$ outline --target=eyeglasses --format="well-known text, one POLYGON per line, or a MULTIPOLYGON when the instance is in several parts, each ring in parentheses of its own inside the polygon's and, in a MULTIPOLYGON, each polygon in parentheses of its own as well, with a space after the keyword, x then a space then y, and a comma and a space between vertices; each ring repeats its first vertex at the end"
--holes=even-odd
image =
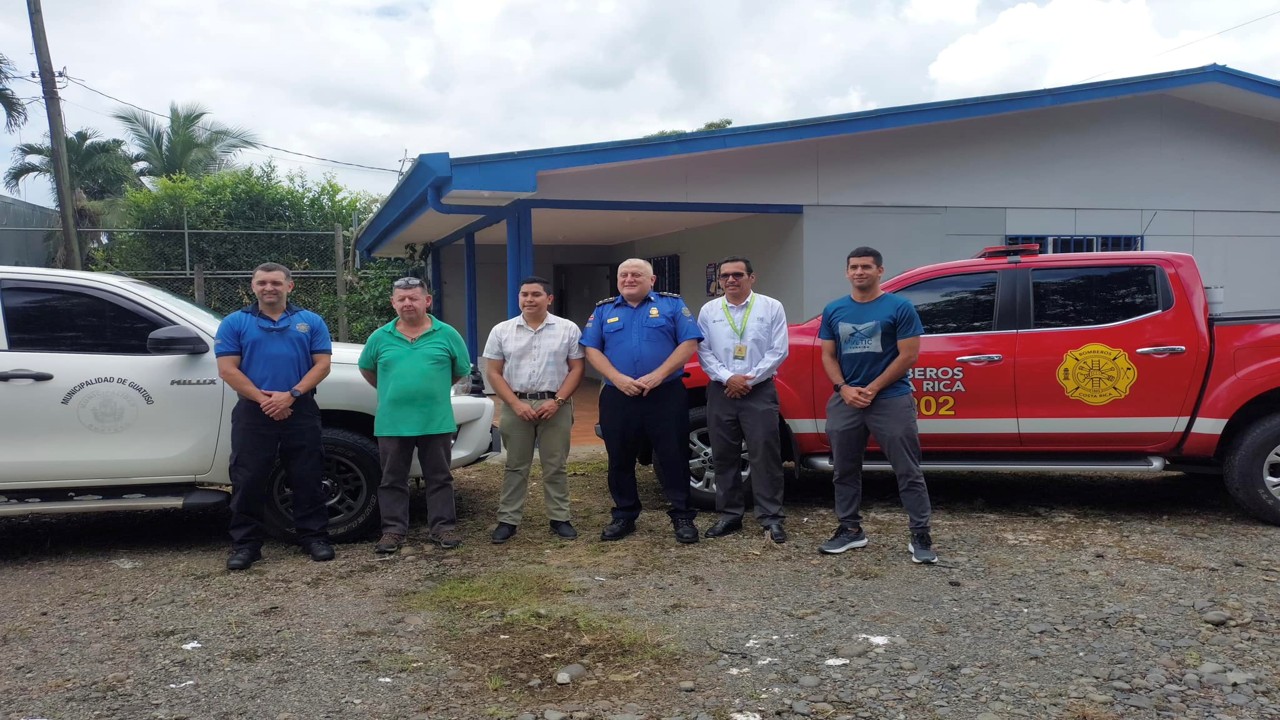
POLYGON ((290 324, 278 325, 268 319, 264 325, 264 318, 259 317, 257 323, 258 329, 268 332, 282 332, 290 328, 290 324))
POLYGON ((733 272, 729 273, 722 273, 717 277, 722 281, 726 281, 731 279, 738 280, 744 279, 748 274, 744 272, 733 272))
POLYGON ((406 277, 395 280, 393 283, 393 288, 398 289, 406 289, 420 287, 425 287, 425 283, 422 279, 415 277, 406 277))

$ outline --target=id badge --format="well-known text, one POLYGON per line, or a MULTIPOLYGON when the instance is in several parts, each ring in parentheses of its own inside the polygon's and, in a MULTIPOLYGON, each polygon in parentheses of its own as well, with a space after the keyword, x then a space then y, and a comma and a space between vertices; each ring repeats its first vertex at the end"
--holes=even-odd
POLYGON ((734 346, 733 353, 733 359, 741 361, 746 359, 747 353, 747 346, 743 343, 739 343, 734 346))

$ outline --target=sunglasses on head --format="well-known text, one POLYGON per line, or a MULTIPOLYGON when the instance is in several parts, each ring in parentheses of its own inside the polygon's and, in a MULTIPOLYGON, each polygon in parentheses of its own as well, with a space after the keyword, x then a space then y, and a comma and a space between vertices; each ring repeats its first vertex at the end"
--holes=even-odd
POLYGON ((406 277, 395 280, 393 283, 393 288, 398 289, 407 289, 411 288, 424 287, 425 283, 422 279, 414 277, 406 277))

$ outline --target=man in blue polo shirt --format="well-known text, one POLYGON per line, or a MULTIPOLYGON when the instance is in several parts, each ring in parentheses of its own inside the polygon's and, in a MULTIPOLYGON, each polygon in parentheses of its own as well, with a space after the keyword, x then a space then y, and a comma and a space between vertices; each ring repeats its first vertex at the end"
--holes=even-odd
POLYGON ((314 561, 331 561, 335 555, 327 530, 329 520, 322 484, 324 467, 320 415, 314 396, 315 387, 330 373, 331 336, 321 316, 287 302, 294 285, 288 268, 272 262, 257 266, 252 277, 252 290, 258 302, 224 318, 216 334, 215 349, 220 376, 240 397, 232 413, 230 474, 232 482, 230 533, 233 547, 226 563, 228 570, 245 570, 261 558, 261 547, 265 538, 263 514, 269 499, 271 470, 278 456, 286 469, 292 493, 292 511, 299 544, 314 561))
POLYGON ((584 329, 581 341, 588 362, 606 379, 599 401, 601 431, 608 454, 608 484, 614 503, 611 523, 602 531, 601 540, 617 541, 634 532, 641 505, 636 484, 635 467, 642 438, 648 438, 664 493, 671 505, 670 516, 678 543, 697 543, 699 535, 694 520, 697 511, 691 506, 688 463, 688 421, 687 394, 681 379, 684 364, 692 357, 703 337, 693 316, 679 295, 652 292, 656 277, 649 262, 633 258, 620 263, 617 274, 618 296, 598 302, 584 329))

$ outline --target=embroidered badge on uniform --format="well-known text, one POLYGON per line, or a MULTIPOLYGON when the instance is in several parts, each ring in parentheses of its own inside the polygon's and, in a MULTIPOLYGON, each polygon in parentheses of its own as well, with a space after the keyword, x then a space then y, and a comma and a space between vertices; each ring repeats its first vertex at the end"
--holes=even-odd
POLYGON ((688 307, 686 306, 682 308, 682 314, 687 317, 691 317, 691 313, 688 307))
POLYGON ((309 332, 310 328, 309 324, 304 322, 300 322, 295 325, 295 328, 298 332, 305 333, 309 332))
POLYGON ((651 307, 649 313, 649 317, 658 317, 660 314, 658 307, 651 307))

